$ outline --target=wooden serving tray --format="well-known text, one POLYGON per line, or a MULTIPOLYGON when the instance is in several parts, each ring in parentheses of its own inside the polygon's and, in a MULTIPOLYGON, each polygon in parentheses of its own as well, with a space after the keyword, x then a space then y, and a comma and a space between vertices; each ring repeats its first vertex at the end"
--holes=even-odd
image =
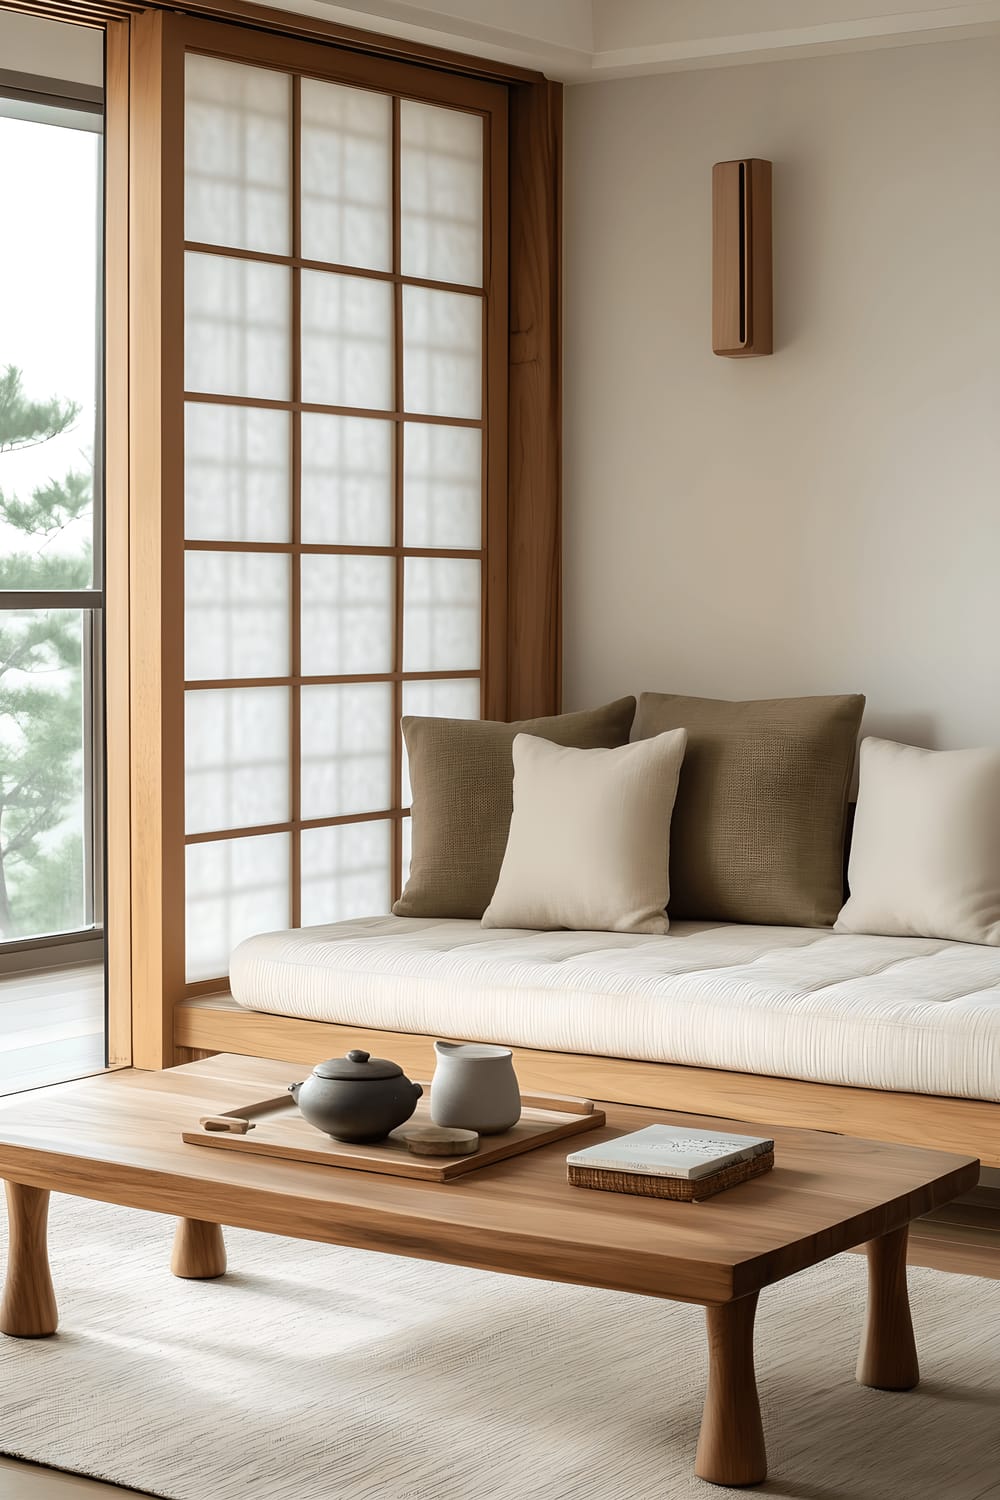
POLYGON ((424 1093, 413 1116, 382 1142, 364 1145, 339 1142, 327 1136, 306 1121, 289 1093, 266 1099, 210 1118, 234 1121, 233 1131, 203 1126, 182 1132, 184 1143, 343 1168, 401 1176, 433 1182, 447 1182, 475 1170, 563 1138, 604 1126, 606 1116, 590 1100, 554 1095, 522 1095, 522 1115, 515 1127, 501 1134, 481 1136, 477 1152, 456 1157, 430 1157, 413 1155, 404 1142, 407 1129, 430 1124, 429 1085, 423 1084, 424 1093))

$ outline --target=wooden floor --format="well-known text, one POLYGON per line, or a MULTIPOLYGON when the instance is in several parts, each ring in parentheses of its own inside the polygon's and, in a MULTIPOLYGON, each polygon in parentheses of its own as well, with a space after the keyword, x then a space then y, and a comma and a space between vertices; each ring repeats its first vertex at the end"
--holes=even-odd
POLYGON ((104 971, 100 964, 74 965, 0 976, 0 1096, 35 1088, 100 1071, 105 1065, 104 971))
POLYGON ((971 1194, 915 1222, 911 1227, 908 1258, 911 1264, 925 1265, 946 1271, 1000 1280, 1000 1186, 981 1186, 971 1194))
POLYGON ((0 1457, 0 1500, 85 1500, 89 1497, 124 1497, 141 1493, 36 1465, 0 1457))

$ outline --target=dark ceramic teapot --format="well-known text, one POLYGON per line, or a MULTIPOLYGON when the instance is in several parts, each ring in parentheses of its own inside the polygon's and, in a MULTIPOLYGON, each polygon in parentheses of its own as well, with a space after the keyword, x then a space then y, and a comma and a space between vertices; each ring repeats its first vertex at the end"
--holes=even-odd
POLYGON ((382 1140, 394 1129, 410 1118, 423 1091, 421 1086, 407 1079, 398 1065, 386 1059, 372 1058, 366 1050, 353 1049, 343 1058, 330 1059, 318 1064, 306 1080, 288 1086, 306 1121, 335 1139, 351 1143, 367 1143, 382 1140))

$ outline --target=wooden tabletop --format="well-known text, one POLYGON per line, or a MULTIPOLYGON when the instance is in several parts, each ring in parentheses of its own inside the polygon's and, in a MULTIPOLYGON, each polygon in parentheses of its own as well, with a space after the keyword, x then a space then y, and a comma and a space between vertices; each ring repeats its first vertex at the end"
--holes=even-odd
POLYGON ((588 1146, 656 1122, 774 1136, 776 1147, 774 1171, 699 1204, 676 1203, 568 1186, 564 1157, 580 1143, 562 1141, 442 1184, 274 1160, 184 1144, 180 1135, 202 1116, 236 1108, 281 1090, 296 1075, 294 1064, 224 1054, 162 1073, 119 1071, 0 1101, 0 1176, 33 1186, 194 1219, 481 1268, 704 1303, 725 1303, 898 1227, 975 1187, 979 1165, 973 1158, 743 1121, 607 1104, 607 1126, 586 1136, 588 1146))

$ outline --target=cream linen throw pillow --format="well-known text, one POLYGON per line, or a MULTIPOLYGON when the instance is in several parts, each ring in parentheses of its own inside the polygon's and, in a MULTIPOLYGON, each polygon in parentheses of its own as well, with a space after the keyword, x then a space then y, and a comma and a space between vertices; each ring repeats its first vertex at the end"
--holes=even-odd
POLYGON ((508 835, 512 808, 512 744, 519 731, 559 744, 584 749, 621 746, 628 742, 636 705, 634 697, 626 697, 599 708, 511 723, 408 716, 402 719, 412 790, 412 854, 406 887, 392 908, 395 916, 481 919, 496 887, 508 835))
POLYGON ((496 889, 482 920, 484 927, 602 931, 661 934, 669 929, 665 909, 669 895, 669 827, 686 741, 686 730, 681 729, 613 749, 571 749, 522 733, 513 740, 513 811, 507 845, 496 889))
POLYGON ((848 870, 850 896, 834 926, 838 932, 917 936, 1000 946, 1000 749, 933 751, 869 737, 861 744, 859 795, 848 870))

